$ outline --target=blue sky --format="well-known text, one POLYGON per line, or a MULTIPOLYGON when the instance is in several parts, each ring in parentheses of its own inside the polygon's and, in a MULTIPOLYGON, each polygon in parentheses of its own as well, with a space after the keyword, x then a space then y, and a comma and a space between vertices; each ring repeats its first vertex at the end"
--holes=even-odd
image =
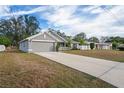
POLYGON ((44 30, 51 27, 57 30, 60 30, 68 35, 75 35, 81 32, 85 32, 87 35, 87 37, 96 36, 96 37, 107 36, 119 36, 124 37, 124 6, 91 6, 87 5, 63 6, 55 6, 37 5, 27 6, 29 5, 23 6, 19 6, 15 5, 17 6, 0 6, 0 19, 4 19, 9 18, 12 16, 12 11, 15 16, 23 15, 27 15, 26 14, 35 16, 38 20, 40 24, 40 27, 44 30))

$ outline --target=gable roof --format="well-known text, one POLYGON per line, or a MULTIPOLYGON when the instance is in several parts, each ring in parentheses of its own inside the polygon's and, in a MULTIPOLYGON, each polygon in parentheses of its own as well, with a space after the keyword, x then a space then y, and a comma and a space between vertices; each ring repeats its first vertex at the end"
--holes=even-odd
POLYGON ((37 34, 24 39, 19 42, 20 43, 24 41, 29 40, 27 41, 31 40, 36 37, 46 33, 48 35, 52 38, 56 40, 58 42, 67 42, 64 38, 60 36, 56 33, 52 31, 47 31, 45 32, 41 33, 43 32, 41 32, 37 34))
POLYGON ((54 31, 48 31, 48 33, 50 33, 57 39, 58 38, 65 42, 67 42, 67 40, 59 35, 54 31))

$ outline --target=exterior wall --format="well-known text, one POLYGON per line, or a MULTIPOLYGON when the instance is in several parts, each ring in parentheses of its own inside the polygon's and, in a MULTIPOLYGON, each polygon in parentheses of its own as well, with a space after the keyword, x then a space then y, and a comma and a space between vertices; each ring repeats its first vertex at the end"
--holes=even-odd
POLYGON ((19 46, 19 50, 23 51, 24 52, 28 52, 29 48, 29 42, 28 41, 24 41, 20 43, 19 46))
POLYGON ((56 45, 52 42, 39 42, 33 41, 32 40, 31 45, 32 52, 44 52, 55 51, 55 46, 53 45, 56 45))
POLYGON ((111 49, 111 47, 106 45, 107 46, 103 46, 102 49, 111 49))
POLYGON ((90 45, 82 45, 78 47, 78 49, 83 50, 90 50, 90 45))
POLYGON ((110 50, 112 47, 112 45, 110 44, 96 44, 95 47, 95 49, 106 49, 110 50))

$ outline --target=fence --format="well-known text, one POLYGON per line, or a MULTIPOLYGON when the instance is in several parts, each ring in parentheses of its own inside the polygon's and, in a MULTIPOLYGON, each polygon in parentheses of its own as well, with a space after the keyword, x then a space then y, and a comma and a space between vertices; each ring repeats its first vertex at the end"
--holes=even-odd
POLYGON ((67 50, 71 50, 71 48, 69 47, 61 47, 60 46, 59 51, 67 50))

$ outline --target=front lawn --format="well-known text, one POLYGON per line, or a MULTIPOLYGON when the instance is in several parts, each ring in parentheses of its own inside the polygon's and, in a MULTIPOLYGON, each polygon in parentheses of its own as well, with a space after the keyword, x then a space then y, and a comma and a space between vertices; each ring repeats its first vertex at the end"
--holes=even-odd
POLYGON ((67 87, 115 87, 99 79, 84 73, 78 71, 65 66, 52 61, 43 57, 33 54, 24 53, 16 52, 9 52, 4 53, 0 53, 0 87, 24 87, 22 88, 29 87, 67 87))
POLYGON ((124 62, 124 51, 108 50, 71 50, 67 51, 63 51, 66 53, 74 54, 79 55, 91 57, 99 58, 109 60, 121 62, 124 62))

